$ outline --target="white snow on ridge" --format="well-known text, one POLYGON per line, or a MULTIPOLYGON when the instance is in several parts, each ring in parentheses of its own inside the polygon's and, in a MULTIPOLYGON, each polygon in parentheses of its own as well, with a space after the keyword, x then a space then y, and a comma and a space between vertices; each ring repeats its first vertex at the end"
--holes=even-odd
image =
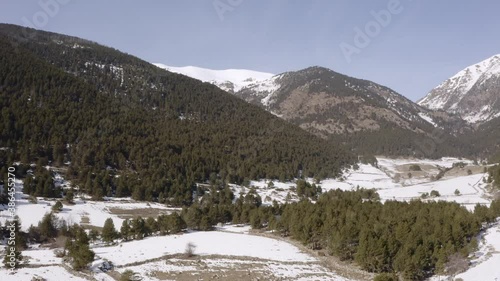
MULTIPOLYGON (((259 85, 259 82, 272 78, 275 74, 243 69, 237 69, 215 70, 192 66, 177 67, 164 65, 159 63, 154 63, 155 66, 172 72, 185 75, 202 81, 211 83, 220 86, 228 82, 232 83, 234 86, 234 92, 238 91, 253 84, 259 85)), ((266 87, 265 83, 262 87, 266 87)))
POLYGON ((249 86, 258 93, 266 94, 265 95, 265 97, 261 99, 261 104, 265 106, 269 106, 272 104, 276 91, 280 88, 280 84, 276 81, 282 76, 278 75, 271 78, 261 82, 257 85, 255 86, 249 86))
POLYGON ((500 74, 500 55, 497 55, 491 58, 491 65, 488 69, 482 76, 478 81, 481 84, 485 82, 487 80, 495 76, 499 76, 500 74))

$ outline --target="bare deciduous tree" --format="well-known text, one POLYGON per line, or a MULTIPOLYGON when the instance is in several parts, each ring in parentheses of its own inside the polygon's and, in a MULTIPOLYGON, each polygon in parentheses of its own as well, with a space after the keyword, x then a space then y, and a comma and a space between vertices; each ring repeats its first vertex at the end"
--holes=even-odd
POLYGON ((445 272, 453 276, 465 271, 469 267, 469 263, 468 259, 464 257, 460 254, 456 253, 449 256, 448 261, 445 265, 445 272))
POLYGON ((185 250, 185 255, 188 257, 193 257, 195 254, 196 245, 194 243, 190 242, 188 243, 187 244, 185 250))

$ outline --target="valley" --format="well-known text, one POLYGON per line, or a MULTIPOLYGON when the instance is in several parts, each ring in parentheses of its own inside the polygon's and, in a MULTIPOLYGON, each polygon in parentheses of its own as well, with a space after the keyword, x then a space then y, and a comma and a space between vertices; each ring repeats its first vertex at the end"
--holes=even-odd
MULTIPOLYGON (((10 275, 4 270, 0 270, 0 275, 9 280, 31 280, 32 275, 49 280, 114 280, 130 269, 144 280, 192 280, 196 278, 205 280, 263 280, 371 280, 373 276, 360 270, 353 264, 340 261, 323 255, 289 239, 284 239, 270 231, 263 231, 244 224, 218 224, 213 231, 185 231, 181 234, 164 236, 153 235, 142 240, 130 241, 116 241, 109 245, 98 239, 91 243, 91 248, 97 255, 88 272, 76 273, 56 253, 63 250, 60 244, 34 244, 22 252, 24 257, 24 268, 14 275, 10 275), (185 251, 189 242, 195 246, 193 257, 187 257, 185 251), (101 270, 103 263, 110 262, 114 265, 113 270, 101 270)), ((466 159, 448 158, 433 160, 378 157, 376 165, 365 164, 346 170, 338 179, 325 179, 317 182, 323 192, 337 189, 349 191, 364 188, 375 189, 380 196, 380 201, 408 201, 412 200, 456 202, 472 212, 477 204, 488 206, 498 193, 482 180, 489 176, 483 171, 491 165, 482 165, 466 159), (439 192, 439 196, 422 198, 422 194, 429 194, 434 190, 439 192)), ((156 203, 138 202, 130 198, 106 198, 102 201, 94 201, 83 193, 76 196, 73 204, 66 204, 55 216, 69 225, 76 223, 87 229, 102 229, 106 219, 111 218, 116 226, 122 225, 124 220, 140 216, 144 218, 181 212, 181 208, 174 208, 156 203)), ((237 198, 252 189, 261 197, 263 205, 292 203, 299 200, 295 182, 281 182, 274 180, 250 181, 249 186, 229 185, 237 198)), ((31 225, 37 225, 52 208, 56 201, 40 197, 35 204, 22 191, 22 181, 17 181, 16 213, 19 217, 22 230, 27 231, 31 225)), ((492 271, 498 254, 492 249, 495 245, 498 223, 486 230, 470 271, 461 274, 465 280, 477 280, 466 276, 475 276, 473 271, 492 271)), ((72 184, 64 179, 58 168, 54 177, 59 185, 70 188, 72 184)), ((0 222, 5 224, 10 214, 5 210, 0 212, 0 222)), ((315 179, 308 179, 313 184, 315 179)))
POLYGON ((0 24, 0 229, 2 262, 0 280, 184 280, 342 280, 466 280, 495 280, 500 277, 497 269, 500 208, 500 155, 498 103, 498 55, 471 66, 439 85, 417 103, 392 89, 372 81, 352 77, 318 65, 277 74, 243 69, 213 70, 194 66, 174 67, 144 60, 90 40, 8 24, 0 24))

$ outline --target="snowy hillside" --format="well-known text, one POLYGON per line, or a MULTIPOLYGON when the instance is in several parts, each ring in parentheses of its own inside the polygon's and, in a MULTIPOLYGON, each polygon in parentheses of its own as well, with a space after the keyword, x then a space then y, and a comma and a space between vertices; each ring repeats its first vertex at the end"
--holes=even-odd
POLYGON ((498 100, 500 73, 500 55, 496 55, 464 69, 445 81, 434 89, 426 96, 417 103, 424 107, 435 110, 441 109, 453 113, 459 113, 467 122, 474 123, 487 121, 500 116, 500 103, 498 100))
POLYGON ((263 81, 272 78, 275 74, 243 69, 237 69, 215 70, 192 66, 176 67, 164 65, 165 64, 155 63, 157 67, 165 69, 172 72, 182 74, 202 81, 211 83, 226 91, 233 93, 237 92, 246 87, 253 85, 257 86, 263 81))

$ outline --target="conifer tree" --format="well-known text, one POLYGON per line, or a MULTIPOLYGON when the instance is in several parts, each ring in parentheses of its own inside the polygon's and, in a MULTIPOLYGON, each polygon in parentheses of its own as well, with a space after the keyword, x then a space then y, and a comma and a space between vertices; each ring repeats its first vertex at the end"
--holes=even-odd
POLYGON ((73 238, 69 238, 66 242, 65 249, 68 253, 67 255, 71 260, 72 267, 76 270, 82 270, 87 268, 88 264, 94 260, 95 253, 90 249, 89 244, 89 239, 84 229, 80 227, 76 227, 75 234, 73 238))
POLYGON ((131 234, 131 230, 129 221, 130 220, 126 219, 122 222, 122 225, 120 229, 120 234, 123 240, 124 239, 125 241, 129 240, 131 234))
POLYGON ((39 223, 38 226, 40 233, 40 238, 42 242, 48 240, 48 239, 56 237, 58 231, 56 225, 57 227, 57 220, 55 216, 52 212, 50 212, 45 215, 39 223))
POLYGON ((115 228, 113 220, 111 218, 107 218, 109 219, 106 219, 102 230, 101 236, 103 240, 104 241, 108 243, 113 241, 113 240, 117 238, 117 232, 115 228))
POLYGON ((169 220, 170 232, 173 234, 181 232, 186 226, 186 224, 182 218, 175 212, 170 215, 169 216, 169 220))

